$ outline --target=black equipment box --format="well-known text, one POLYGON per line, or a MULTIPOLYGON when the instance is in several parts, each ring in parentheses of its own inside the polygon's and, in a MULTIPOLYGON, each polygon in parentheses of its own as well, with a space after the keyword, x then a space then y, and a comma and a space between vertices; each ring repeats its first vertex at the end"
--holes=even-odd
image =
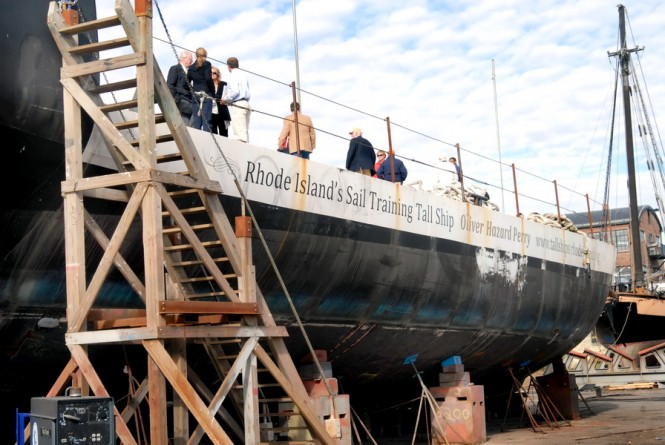
POLYGON ((115 424, 113 399, 101 397, 70 397, 37 397, 31 399, 31 410, 30 414, 31 428, 31 445, 62 445, 66 444, 111 445, 115 444, 115 424))

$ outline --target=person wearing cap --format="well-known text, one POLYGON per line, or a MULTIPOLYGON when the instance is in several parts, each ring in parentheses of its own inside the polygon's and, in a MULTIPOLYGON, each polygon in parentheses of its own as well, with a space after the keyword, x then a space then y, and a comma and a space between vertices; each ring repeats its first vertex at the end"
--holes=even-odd
POLYGON ((227 67, 230 74, 227 78, 226 94, 221 103, 230 107, 231 122, 234 138, 246 143, 249 142, 248 128, 250 119, 251 109, 249 102, 250 98, 250 92, 248 79, 245 73, 239 69, 239 60, 235 57, 229 57, 227 60, 227 67))
POLYGON ((399 159, 394 156, 394 152, 391 152, 391 155, 384 160, 381 165, 377 170, 377 177, 388 181, 397 182, 401 184, 406 180, 407 176, 407 170, 403 162, 399 159), (391 166, 391 157, 394 168, 394 178, 393 176, 391 166))
POLYGON ((372 176, 372 171, 376 160, 376 156, 372 144, 362 136, 362 132, 360 128, 355 128, 349 132, 351 136, 346 162, 346 169, 352 171, 360 173, 368 176, 372 176))
POLYGON ((311 152, 315 149, 316 139, 315 130, 311 118, 307 115, 300 113, 300 104, 296 102, 290 104, 291 114, 283 119, 283 127, 278 138, 278 147, 283 148, 287 143, 288 147, 288 152, 292 155, 298 156, 305 159, 309 159, 311 152), (296 135, 296 122, 298 127, 298 131, 296 135), (297 123, 296 120, 296 113, 297 115, 297 123))

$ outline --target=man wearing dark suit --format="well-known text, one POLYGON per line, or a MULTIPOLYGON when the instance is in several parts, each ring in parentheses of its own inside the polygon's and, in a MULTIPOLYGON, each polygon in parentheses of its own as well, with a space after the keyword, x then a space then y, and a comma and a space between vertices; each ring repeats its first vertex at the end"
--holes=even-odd
POLYGON ((188 124, 191 117, 192 109, 191 95, 187 77, 187 71, 192 62, 192 53, 183 49, 179 55, 179 63, 170 67, 167 78, 167 84, 182 116, 183 121, 188 124))
POLYGON ((361 173, 368 176, 372 176, 372 170, 375 163, 376 157, 372 144, 366 139, 362 137, 362 132, 360 128, 355 128, 349 133, 352 138, 350 141, 346 162, 346 169, 352 171, 361 173))

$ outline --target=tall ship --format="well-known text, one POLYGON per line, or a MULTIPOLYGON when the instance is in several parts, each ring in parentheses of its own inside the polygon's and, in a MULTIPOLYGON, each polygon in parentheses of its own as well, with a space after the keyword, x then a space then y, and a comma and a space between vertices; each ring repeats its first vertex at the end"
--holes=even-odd
POLYGON ((664 154, 658 128, 639 56, 644 47, 630 45, 627 36, 628 13, 623 5, 619 5, 619 21, 617 49, 607 54, 615 63, 615 76, 613 108, 607 119, 611 122, 605 185, 605 208, 588 214, 568 215, 581 231, 595 231, 592 236, 613 242, 618 247, 617 268, 614 286, 595 331, 598 341, 605 345, 646 342, 645 347, 665 341, 662 324, 665 313, 665 280, 661 214, 665 181, 664 154), (625 165, 620 165, 621 171, 625 169, 627 177, 628 207, 609 209, 612 164, 625 155, 625 165), (653 200, 654 206, 638 202, 638 195, 644 200, 653 200), (625 146, 613 147, 614 142, 623 140, 625 146))
MULTIPOLYGON (((406 358, 414 356, 425 381, 435 385, 442 361, 459 356, 474 383, 484 385, 488 395, 511 390, 511 372, 524 376, 527 369, 538 369, 572 349, 592 329, 604 307, 614 272, 615 247, 564 227, 562 217, 553 225, 501 212, 478 201, 461 200, 383 180, 185 127, 158 66, 148 74, 141 70, 153 60, 135 49, 133 7, 125 0, 116 1, 116 17, 85 17, 93 25, 119 29, 129 37, 99 40, 82 25, 68 29, 60 15, 71 7, 53 2, 38 13, 33 11, 34 28, 7 22, 16 38, 3 41, 11 58, 27 63, 30 56, 39 64, 40 79, 25 77, 17 66, 6 66, 4 94, 10 111, 2 115, 2 135, 11 142, 10 168, 22 176, 11 199, 4 200, 1 278, 2 388, 12 411, 29 397, 46 393, 70 358, 69 352, 101 335, 111 344, 145 332, 138 319, 145 318, 152 285, 165 287, 160 313, 167 321, 177 306, 169 301, 185 295, 199 302, 216 303, 255 288, 277 325, 289 331, 283 342, 296 361, 316 350, 324 352, 344 392, 359 400, 382 401, 395 385, 420 392, 406 358), (162 249, 157 264, 169 278, 165 285, 148 270, 145 219, 142 225, 127 209, 146 219, 153 208, 134 201, 136 194, 155 192, 141 181, 169 184, 153 217, 160 220, 162 249), (241 254, 252 259, 254 268, 228 271, 215 263, 232 264, 239 260, 229 251, 236 243, 241 254), (114 89, 135 89, 134 100, 106 103, 102 95, 114 89), (104 84, 98 73, 132 66, 134 70, 127 78, 104 84), (220 213, 251 218, 251 244, 239 220, 231 218, 229 227, 215 221, 220 213), (200 210, 197 199, 205 201, 210 220, 184 220, 200 210), (17 118, 24 109, 40 110, 44 120, 17 118), (123 47, 128 53, 106 58, 104 51, 123 47), (77 105, 82 111, 80 120, 67 118, 77 105), (103 331, 121 320, 125 331, 103 331), (80 264, 98 264, 100 269, 79 271, 80 264), (80 308, 72 306, 71 293, 79 293, 80 308), (142 127, 148 113, 153 131, 142 127), (78 137, 64 140, 65 130, 78 137), (35 88, 33 96, 18 93, 35 88), (223 244, 225 255, 216 251, 223 244)), ((135 352, 128 346, 121 361, 91 347, 89 360, 109 374, 126 372, 135 352)), ((185 326, 192 320, 182 315, 172 323, 185 326)), ((94 11, 93 1, 80 1, 78 5, 94 11)), ((198 314, 196 323, 205 324, 207 319, 198 314)))

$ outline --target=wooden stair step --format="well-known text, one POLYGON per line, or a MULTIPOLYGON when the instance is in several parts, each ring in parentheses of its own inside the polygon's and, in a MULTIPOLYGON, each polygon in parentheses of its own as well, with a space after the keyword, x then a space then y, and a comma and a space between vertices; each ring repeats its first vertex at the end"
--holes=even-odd
POLYGON ((160 314, 223 314, 246 315, 258 315, 258 305, 255 303, 241 303, 225 301, 193 301, 171 300, 160 301, 160 314))
MULTIPOLYGON (((172 264, 175 267, 179 267, 198 266, 203 264, 203 261, 199 260, 193 260, 189 261, 184 261, 176 262, 172 264)), ((213 258, 213 261, 217 263, 224 262, 228 262, 230 258, 226 257, 221 257, 217 258, 213 258)))
POLYGON ((261 403, 282 402, 293 402, 293 399, 289 397, 279 397, 275 398, 260 398, 257 400, 261 403))
POLYGON ((59 31, 63 35, 72 35, 84 33, 95 30, 99 30, 102 29, 120 25, 120 20, 118 16, 109 16, 111 17, 100 18, 102 19, 90 20, 85 22, 70 26, 59 31))
MULTIPOLYGON (((184 215, 186 214, 190 214, 206 212, 206 210, 205 206, 196 206, 198 207, 193 207, 189 208, 181 209, 181 213, 184 215)), ((162 216, 170 216, 170 212, 166 211, 164 211, 163 213, 162 211, 162 216)))
POLYGON ((111 113, 109 112, 139 107, 138 106, 138 99, 131 99, 133 100, 122 101, 104 105, 100 106, 100 110, 104 113, 111 113))
POLYGON ((100 42, 95 42, 78 46, 71 48, 68 52, 73 55, 81 55, 93 53, 113 49, 129 46, 130 45, 129 38, 126 36, 118 38, 100 42))
MULTIPOLYGON (((117 129, 120 130, 132 128, 137 128, 139 125, 139 120, 130 120, 126 121, 118 122, 114 124, 117 129)), ((165 117, 161 114, 156 114, 155 117, 155 123, 161 123, 165 122, 165 117)))
MULTIPOLYGON (((188 294, 188 298, 191 300, 192 299, 204 298, 217 297, 225 297, 226 293, 222 291, 218 291, 218 292, 196 293, 198 294, 188 294)), ((240 293, 237 291, 235 291, 235 294, 237 295, 240 293)))
POLYGON ((135 88, 137 86, 137 82, 135 78, 124 80, 101 85, 87 89, 89 93, 100 94, 112 92, 131 88, 135 88))
POLYGON ((184 189, 176 190, 168 192, 169 196, 173 197, 177 197, 188 196, 194 194, 198 194, 198 190, 197 189, 193 189, 189 188, 191 189, 184 189))
MULTIPOLYGON (((156 138, 156 144, 173 141, 174 139, 173 135, 169 133, 162 135, 158 135, 156 138)), ((137 147, 139 146, 139 140, 133 140, 130 142, 132 146, 137 147)))
POLYGON ((214 281, 214 277, 210 276, 205 276, 201 277, 194 277, 181 279, 176 282, 183 284, 184 283, 198 283, 205 282, 214 281))
MULTIPOLYGON (((207 223, 205 224, 201 224, 191 225, 190 228, 195 231, 200 230, 210 229, 214 229, 214 225, 211 223, 207 223)), ((183 230, 180 227, 176 226, 171 226, 173 227, 168 227, 164 228, 162 232, 165 234, 179 233, 183 230)))
MULTIPOLYGON (((191 244, 178 244, 180 245, 165 246, 165 251, 170 252, 186 250, 192 250, 193 248, 191 244)), ((218 247, 222 246, 221 241, 209 241, 200 243, 206 248, 211 247, 218 247)))
MULTIPOLYGON (((256 386, 260 388, 269 388, 280 387, 281 389, 281 384, 277 383, 260 383, 256 385, 256 386)), ((243 389, 243 385, 234 385, 233 384, 232 389, 243 389)), ((294 414, 299 414, 297 413, 291 413, 294 414)))

